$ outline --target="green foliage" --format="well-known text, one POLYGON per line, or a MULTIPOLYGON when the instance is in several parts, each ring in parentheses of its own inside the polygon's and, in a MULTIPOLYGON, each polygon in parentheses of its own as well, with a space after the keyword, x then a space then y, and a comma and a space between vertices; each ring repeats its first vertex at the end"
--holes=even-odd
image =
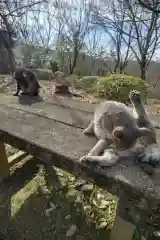
POLYGON ((76 87, 79 88, 85 89, 87 90, 91 90, 97 81, 99 77, 100 76, 86 76, 82 77, 83 78, 77 80, 76 83, 76 87))
POLYGON ((95 83, 94 88, 95 92, 98 97, 104 97, 110 100, 127 101, 129 92, 134 89, 140 91, 142 96, 142 99, 145 99, 146 93, 148 89, 149 85, 144 81, 140 78, 132 76, 130 76, 122 74, 111 74, 111 75, 104 77, 99 77, 98 81, 95 83))
MULTIPOLYGON (((160 91, 159 86, 158 86, 154 87, 155 88, 151 87, 148 92, 148 98, 153 99, 160 100, 160 91)), ((159 100, 157 103, 159 104, 159 100)))
POLYGON ((36 69, 36 74, 39 80, 49 80, 52 73, 52 71, 48 69, 36 69))

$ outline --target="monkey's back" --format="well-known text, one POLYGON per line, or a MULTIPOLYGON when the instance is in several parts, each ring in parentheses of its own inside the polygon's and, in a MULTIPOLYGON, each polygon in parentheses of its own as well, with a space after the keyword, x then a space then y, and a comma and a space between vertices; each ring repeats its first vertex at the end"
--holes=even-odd
POLYGON ((126 127, 131 129, 136 127, 137 125, 136 120, 133 116, 129 108, 124 104, 119 102, 113 101, 107 101, 100 103, 97 107, 94 114, 94 124, 111 133, 115 127, 120 126, 126 127))

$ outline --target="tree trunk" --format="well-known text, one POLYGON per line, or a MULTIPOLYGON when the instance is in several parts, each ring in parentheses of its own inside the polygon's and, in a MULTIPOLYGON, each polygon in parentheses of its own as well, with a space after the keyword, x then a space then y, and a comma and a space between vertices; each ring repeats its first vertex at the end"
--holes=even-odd
POLYGON ((141 75, 140 75, 142 80, 146 80, 146 68, 144 66, 140 66, 141 75))
POLYGON ((143 57, 139 63, 140 65, 140 70, 141 74, 140 75, 142 80, 146 80, 146 59, 144 58, 143 57))
POLYGON ((79 51, 76 43, 74 49, 73 53, 73 57, 74 58, 70 59, 69 68, 70 75, 74 73, 73 72, 76 66, 77 60, 79 53, 79 51))
POLYGON ((7 34, 8 36, 6 40, 5 37, 2 36, 4 35, 0 36, 3 37, 3 41, 4 46, 6 49, 8 53, 10 68, 11 73, 13 74, 15 70, 15 59, 12 47, 13 47, 13 41, 12 36, 13 30, 11 26, 8 21, 8 20, 6 16, 1 14, 1 17, 5 25, 7 32, 7 34))
POLYGON ((69 86, 61 84, 59 84, 55 83, 52 87, 52 94, 66 95, 70 95, 69 86))
POLYGON ((116 63, 114 67, 113 72, 115 75, 117 73, 117 69, 119 66, 119 60, 117 58, 116 63))
POLYGON ((15 70, 15 64, 16 66, 15 61, 15 59, 14 54, 12 48, 7 48, 9 49, 6 49, 8 53, 9 60, 10 70, 12 74, 13 74, 15 70))

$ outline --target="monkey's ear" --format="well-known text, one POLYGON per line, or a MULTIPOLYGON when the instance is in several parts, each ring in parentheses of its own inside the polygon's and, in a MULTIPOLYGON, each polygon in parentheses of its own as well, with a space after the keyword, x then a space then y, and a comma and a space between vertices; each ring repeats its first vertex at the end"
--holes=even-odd
POLYGON ((123 127, 116 127, 113 131, 112 133, 113 137, 118 139, 122 139, 124 134, 124 131, 123 127))

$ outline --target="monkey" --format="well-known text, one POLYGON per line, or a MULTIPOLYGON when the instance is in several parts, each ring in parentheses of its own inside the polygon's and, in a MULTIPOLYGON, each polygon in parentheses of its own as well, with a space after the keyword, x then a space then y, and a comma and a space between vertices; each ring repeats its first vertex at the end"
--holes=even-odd
MULTIPOLYGON (((138 136, 142 137, 142 136, 147 138, 142 141, 138 143, 133 144, 131 148, 127 148, 123 150, 122 150, 118 148, 116 150, 115 146, 109 149, 104 149, 104 151, 102 155, 95 155, 95 153, 92 149, 87 156, 83 156, 80 160, 83 161, 96 164, 97 163, 101 166, 111 166, 121 159, 130 158, 141 157, 141 162, 142 160, 142 155, 143 157, 143 161, 148 162, 150 161, 155 162, 159 161, 160 163, 160 153, 157 152, 156 141, 156 134, 153 126, 149 119, 144 107, 141 99, 140 92, 134 90, 130 92, 129 97, 132 103, 133 107, 134 108, 130 109, 131 112, 133 117, 136 121, 136 123, 139 129, 143 128, 144 133, 146 132, 146 134, 141 134, 138 136), (148 149, 146 148, 149 144, 154 146, 150 148, 150 151, 149 153, 148 149), (145 128, 149 130, 144 131, 145 128)), ((93 133, 92 123, 91 125, 90 123, 89 127, 84 130, 84 133, 93 133)), ((133 131, 131 127, 130 128, 131 133, 133 131)), ((129 119, 130 118, 126 119, 131 121, 131 118, 129 119)), ((123 121, 123 125, 124 127, 124 123, 123 121)), ((131 135, 130 136, 127 137, 131 137, 131 135)))
POLYGON ((142 136, 149 135, 152 133, 151 132, 148 128, 144 127, 140 127, 137 125, 137 121, 135 117, 133 116, 128 107, 124 104, 119 102, 113 101, 104 101, 99 104, 96 109, 94 115, 93 119, 90 123, 88 127, 82 132, 87 135, 93 133, 95 134, 98 139, 97 143, 91 150, 88 154, 88 155, 97 156, 107 147, 108 143, 108 139, 112 140, 117 150, 123 150, 131 148, 136 142, 137 138, 141 137, 142 136))
POLYGON ((12 94, 15 96, 18 96, 21 89, 22 92, 21 95, 38 96, 39 94, 39 88, 41 88, 41 86, 37 78, 36 74, 32 71, 26 68, 19 68, 17 69, 16 69, 13 75, 13 77, 16 81, 17 89, 16 93, 12 94))

